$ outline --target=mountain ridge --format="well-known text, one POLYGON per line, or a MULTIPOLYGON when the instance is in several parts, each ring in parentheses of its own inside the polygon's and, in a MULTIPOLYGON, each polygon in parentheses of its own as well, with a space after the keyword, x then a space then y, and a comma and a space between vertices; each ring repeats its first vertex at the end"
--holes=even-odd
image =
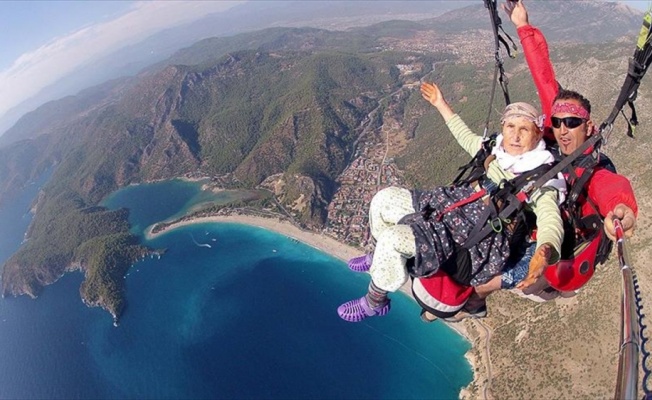
POLYGON ((104 81, 132 76, 151 65, 167 58, 179 49, 191 45, 201 39, 218 36, 227 36, 267 27, 282 26, 311 26, 319 28, 340 29, 367 24, 371 21, 400 17, 420 18, 422 14, 436 15, 471 1, 440 1, 428 3, 417 2, 385 1, 381 3, 361 2, 354 3, 318 1, 305 2, 295 1, 246 2, 221 13, 210 14, 197 20, 181 26, 167 29, 151 36, 138 43, 117 50, 99 59, 94 60, 79 68, 57 82, 43 89, 36 95, 13 108, 0 117, 0 133, 5 132, 22 116, 48 101, 76 93, 91 85, 96 85, 104 81))

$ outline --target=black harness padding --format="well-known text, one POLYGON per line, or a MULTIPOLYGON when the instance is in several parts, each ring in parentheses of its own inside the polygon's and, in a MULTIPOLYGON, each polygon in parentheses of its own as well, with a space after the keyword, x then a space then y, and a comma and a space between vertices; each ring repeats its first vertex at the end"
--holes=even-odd
POLYGON ((458 168, 459 173, 453 181, 452 185, 459 185, 479 181, 486 173, 484 164, 486 159, 491 155, 491 152, 495 144, 495 140, 497 136, 496 132, 489 137, 483 139, 481 148, 468 163, 458 168), (462 178, 468 171, 468 175, 463 180, 462 178))
POLYGON ((472 274, 471 261, 471 257, 468 249, 454 242, 453 248, 453 252, 450 258, 443 263, 441 265, 440 269, 445 272, 452 279, 459 284, 469 286, 472 279, 476 274, 472 274))
MULTIPOLYGON (((592 156, 586 156, 577 160, 576 166, 584 168, 582 175, 578 177, 574 168, 568 168, 567 172, 570 178, 568 181, 569 189, 567 201, 562 204, 561 209, 569 218, 563 218, 565 235, 561 251, 561 259, 568 259, 572 257, 576 247, 582 243, 593 240, 603 228, 604 220, 601 216, 597 207, 589 197, 587 191, 587 184, 595 171, 604 168, 616 174, 615 164, 605 155, 599 153, 599 160, 592 156), (579 201, 581 197, 593 208, 594 213, 583 217, 579 201)), ((598 246, 595 259, 596 264, 604 263, 608 258, 614 243, 603 235, 598 246)))
POLYGON ((526 192, 531 184, 553 167, 551 165, 545 164, 530 171, 525 172, 510 181, 502 181, 498 190, 490 199, 489 203, 479 221, 484 221, 475 225, 464 245, 465 248, 469 249, 476 245, 483 239, 493 232, 500 232, 504 228, 504 224, 510 224, 519 220, 523 221, 526 217, 518 215, 523 211, 524 205, 528 199, 526 192))

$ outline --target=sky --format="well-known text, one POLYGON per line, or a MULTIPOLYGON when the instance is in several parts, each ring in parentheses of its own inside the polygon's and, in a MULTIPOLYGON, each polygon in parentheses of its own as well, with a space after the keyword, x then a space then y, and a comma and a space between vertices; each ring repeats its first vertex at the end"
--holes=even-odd
POLYGON ((2 32, 0 36, 0 116, 14 106, 38 93, 42 89, 84 64, 119 48, 136 43, 158 31, 195 20, 205 15, 226 10, 242 1, 112 1, 90 0, 64 1, 51 0, 41 1, 13 1, 1 0, 0 5, 0 25, 2 32))
MULTIPOLYGON (((242 1, 215 0, 175 1, 170 0, 160 1, 78 0, 74 1, 44 0, 18 1, 0 0, 0 26, 2 30, 0 37, 0 117, 13 107, 36 94, 42 89, 84 64, 121 47, 136 43, 158 31, 197 19, 207 14, 227 10, 242 1)), ((641 10, 647 9, 650 0, 635 0, 623 2, 641 10)))

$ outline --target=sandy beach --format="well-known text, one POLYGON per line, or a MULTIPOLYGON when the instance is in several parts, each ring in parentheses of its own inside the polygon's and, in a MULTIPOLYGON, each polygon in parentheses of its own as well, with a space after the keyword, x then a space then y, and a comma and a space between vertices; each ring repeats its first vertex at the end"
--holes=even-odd
POLYGON ((273 231, 298 240, 340 259, 347 260, 361 254, 364 250, 343 244, 333 238, 326 235, 305 231, 289 223, 277 219, 260 217, 245 215, 230 215, 228 216, 218 216, 202 217, 194 219, 177 222, 156 233, 152 233, 153 225, 147 229, 145 235, 148 240, 154 238, 167 232, 172 229, 193 224, 211 222, 228 222, 244 224, 258 227, 273 231))
MULTIPOLYGON (((145 236, 148 240, 164 234, 173 229, 184 226, 201 223, 212 222, 223 222, 238 223, 263 228, 295 239, 344 261, 364 253, 363 249, 358 248, 344 244, 329 236, 322 234, 303 230, 285 221, 275 218, 268 218, 239 214, 241 215, 217 216, 201 217, 177 222, 168 226, 160 231, 152 233, 153 225, 146 229, 145 236)), ((467 357, 473 370, 482 372, 474 372, 474 379, 469 386, 475 385, 479 387, 486 380, 484 363, 467 353, 467 357)), ((453 324, 446 324, 472 344, 479 344, 471 336, 467 330, 466 322, 453 324)), ((410 284, 408 281, 400 290, 412 298, 410 284)), ((459 395, 466 398, 470 394, 466 388, 459 395)))

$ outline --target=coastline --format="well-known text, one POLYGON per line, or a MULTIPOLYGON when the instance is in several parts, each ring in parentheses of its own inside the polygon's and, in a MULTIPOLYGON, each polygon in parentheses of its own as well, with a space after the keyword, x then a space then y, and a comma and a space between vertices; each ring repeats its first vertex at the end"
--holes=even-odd
MULTIPOLYGON (((365 250, 344 244, 329 236, 319 233, 303 230, 287 221, 283 221, 277 218, 271 218, 239 214, 232 215, 199 217, 174 223, 155 233, 151 233, 156 223, 146 228, 144 235, 147 240, 153 239, 171 230, 184 226, 208 222, 219 223, 228 222, 254 226, 272 231, 294 239, 339 259, 345 261, 361 254, 365 250)), ((480 346, 479 350, 483 351, 483 342, 469 332, 466 322, 452 324, 448 322, 446 325, 467 340, 472 347, 465 355, 473 371, 473 379, 467 387, 461 389, 460 398, 469 398, 472 392, 470 388, 479 388, 487 381, 485 360, 477 357, 472 353, 474 346, 480 346)), ((413 299, 410 283, 406 282, 399 290, 413 299)))
POLYGON ((171 230, 179 227, 208 222, 216 222, 214 223, 227 222, 236 223, 259 227, 265 229, 293 238, 344 261, 356 256, 363 252, 364 250, 340 243, 335 239, 326 235, 303 230, 287 222, 277 219, 238 214, 238 215, 211 216, 194 218, 190 220, 179 221, 172 224, 155 233, 152 233, 153 225, 147 228, 145 232, 145 238, 149 240, 153 239, 171 230))

